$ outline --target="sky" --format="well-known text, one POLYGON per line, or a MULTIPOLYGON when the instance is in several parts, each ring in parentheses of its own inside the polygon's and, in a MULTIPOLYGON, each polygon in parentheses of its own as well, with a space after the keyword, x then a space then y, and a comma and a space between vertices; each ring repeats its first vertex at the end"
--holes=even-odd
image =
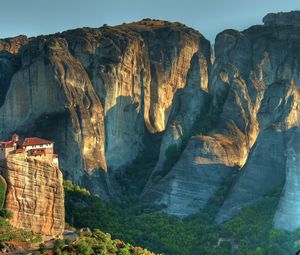
POLYGON ((42 34, 49 34, 79 27, 99 27, 104 24, 115 25, 125 22, 137 21, 146 18, 161 19, 181 22, 199 31, 213 43, 215 38, 216 34, 226 29, 233 29, 242 30, 252 25, 261 24, 262 17, 271 12, 275 12, 296 10, 300 10, 300 0, 7 0, 0 0, 0 38, 10 37, 22 34, 29 36, 36 36, 42 34))

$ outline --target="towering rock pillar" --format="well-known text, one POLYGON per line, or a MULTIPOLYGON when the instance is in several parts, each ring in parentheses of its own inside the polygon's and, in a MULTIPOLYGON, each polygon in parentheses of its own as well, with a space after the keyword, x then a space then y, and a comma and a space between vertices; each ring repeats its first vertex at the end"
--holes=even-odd
POLYGON ((15 155, 10 157, 9 157, 4 161, 0 161, 0 170, 7 182, 6 209, 12 212, 13 216, 9 221, 15 227, 31 230, 42 235, 47 238, 57 237, 61 235, 64 229, 64 192, 62 183, 63 179, 61 171, 55 166, 50 163, 15 155))

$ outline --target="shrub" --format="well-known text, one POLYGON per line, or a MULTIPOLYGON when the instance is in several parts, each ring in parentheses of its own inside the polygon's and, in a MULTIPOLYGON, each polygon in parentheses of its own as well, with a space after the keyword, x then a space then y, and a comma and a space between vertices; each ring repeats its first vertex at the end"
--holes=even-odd
POLYGON ((62 255, 63 254, 60 248, 54 248, 54 254, 57 255, 62 255))
POLYGON ((12 212, 6 209, 2 209, 0 212, 0 216, 4 218, 8 218, 8 219, 12 218, 13 214, 12 212))
POLYGON ((91 243, 87 242, 86 240, 82 239, 77 242, 75 246, 77 250, 78 254, 85 255, 89 255, 94 254, 94 251, 93 251, 91 243))
POLYGON ((176 144, 172 144, 168 146, 165 152, 166 160, 165 160, 162 173, 159 173, 162 177, 166 175, 171 169, 179 158, 180 154, 180 150, 178 149, 176 144))
POLYGON ((47 248, 45 244, 43 243, 42 242, 39 246, 39 250, 43 255, 47 250, 47 248))
POLYGON ((56 239, 54 243, 54 248, 57 249, 62 249, 64 247, 65 243, 65 241, 61 239, 56 239))
POLYGON ((178 153, 177 145, 175 144, 171 144, 171 146, 170 144, 166 150, 165 155, 168 161, 169 160, 174 160, 176 157, 178 153))
POLYGON ((6 194, 7 186, 7 184, 4 178, 0 175, 0 210, 2 210, 4 206, 6 194))

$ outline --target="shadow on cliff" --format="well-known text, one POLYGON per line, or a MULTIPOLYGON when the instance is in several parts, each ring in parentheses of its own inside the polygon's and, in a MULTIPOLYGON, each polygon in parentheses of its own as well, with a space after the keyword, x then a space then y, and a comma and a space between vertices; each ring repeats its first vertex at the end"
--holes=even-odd
POLYGON ((139 196, 145 185, 158 159, 161 141, 163 132, 157 133, 152 133, 148 131, 144 119, 144 106, 142 94, 139 102, 130 96, 119 96, 116 100, 116 104, 107 111, 105 120, 106 142, 106 158, 109 171, 110 180, 117 189, 117 194, 125 195, 131 197, 135 197, 139 196))
POLYGON ((59 166, 65 179, 70 179, 76 184, 88 188, 93 194, 98 194, 105 200, 114 195, 114 193, 111 188, 111 182, 109 174, 100 169, 89 175, 84 171, 84 168, 82 163, 80 146, 76 143, 70 112, 66 110, 64 112, 60 112, 48 114, 44 114, 37 118, 32 125, 26 128, 26 130, 21 129, 16 131, 19 134, 24 137, 29 136, 38 136, 55 142, 55 150, 59 155, 59 166))
POLYGON ((4 104, 6 95, 8 91, 12 77, 17 71, 20 67, 20 59, 16 56, 6 51, 0 51, 0 107, 4 104))
POLYGON ((107 164, 110 170, 114 170, 123 165, 125 165, 135 159, 139 153, 143 150, 143 139, 145 132, 145 128, 142 103, 134 100, 131 96, 120 96, 116 98, 115 105, 106 112, 105 119, 105 152, 107 164))

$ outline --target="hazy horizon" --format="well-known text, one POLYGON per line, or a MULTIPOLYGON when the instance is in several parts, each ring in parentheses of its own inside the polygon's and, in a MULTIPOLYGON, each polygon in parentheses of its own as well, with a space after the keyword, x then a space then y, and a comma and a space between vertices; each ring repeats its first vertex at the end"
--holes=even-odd
POLYGON ((100 27, 104 24, 115 25, 136 21, 146 18, 159 19, 181 22, 199 31, 213 43, 216 34, 226 29, 233 29, 242 30, 252 25, 260 24, 263 17, 268 13, 273 12, 297 10, 300 6, 298 0, 290 0, 284 1, 278 0, 266 1, 262 4, 260 0, 247 1, 233 0, 221 2, 218 0, 212 0, 208 3, 203 1, 187 0, 174 4, 174 1, 168 0, 154 0, 150 1, 136 0, 123 1, 119 0, 91 0, 87 3, 78 0, 48 1, 29 0, 22 2, 16 0, 13 0, 2 3, 0 19, 2 25, 0 28, 0 38, 12 37, 22 34, 29 36, 35 36, 43 34, 50 34, 80 27, 100 27))

